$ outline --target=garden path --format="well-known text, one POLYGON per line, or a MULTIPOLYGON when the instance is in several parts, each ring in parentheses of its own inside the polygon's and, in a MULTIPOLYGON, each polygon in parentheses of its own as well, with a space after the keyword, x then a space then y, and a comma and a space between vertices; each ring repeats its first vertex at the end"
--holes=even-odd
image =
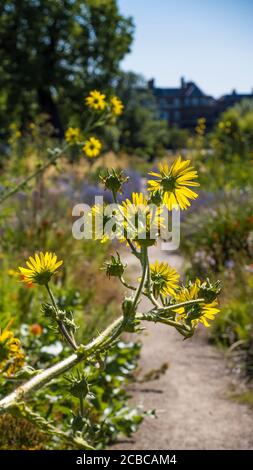
MULTIPOLYGON (((114 448, 119 449, 157 450, 172 449, 253 449, 253 412, 245 405, 232 401, 229 397, 233 378, 226 365, 226 361, 222 352, 208 343, 206 334, 202 332, 190 339, 183 341, 181 336, 173 329, 160 324, 148 323, 142 337, 143 346, 140 363, 142 376, 153 369, 159 369, 163 363, 167 362, 168 368, 159 379, 135 384, 131 388, 132 400, 136 405, 140 405, 147 409, 156 409, 157 419, 146 418, 132 439, 117 444, 114 448)), ((178 270, 182 269, 182 257, 161 251, 157 246, 151 250, 151 259, 167 260, 178 270)), ((127 260, 131 269, 133 281, 137 276, 137 262, 132 255, 127 260)))

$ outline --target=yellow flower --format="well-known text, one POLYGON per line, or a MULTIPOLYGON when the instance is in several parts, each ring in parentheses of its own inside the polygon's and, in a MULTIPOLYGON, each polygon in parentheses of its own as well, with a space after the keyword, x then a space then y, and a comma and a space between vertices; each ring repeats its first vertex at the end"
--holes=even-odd
POLYGON ((118 116, 122 114, 124 108, 123 104, 120 99, 115 96, 111 98, 110 101, 112 108, 112 112, 117 116, 118 116))
POLYGON ((40 252, 40 254, 35 254, 33 258, 30 256, 28 261, 25 262, 28 268, 20 267, 19 268, 21 280, 26 283, 29 288, 34 284, 47 285, 51 278, 58 268, 62 265, 63 261, 57 261, 57 257, 54 253, 48 252, 44 253, 40 252))
POLYGON ((15 270, 11 269, 9 269, 8 272, 7 272, 10 277, 17 277, 18 275, 18 274, 15 270))
POLYGON ((151 172, 149 174, 159 179, 154 180, 148 180, 149 185, 148 190, 152 193, 160 191, 162 196, 162 202, 170 210, 178 205, 182 209, 186 209, 190 204, 189 199, 195 199, 199 196, 187 186, 199 186, 199 182, 191 181, 199 176, 190 164, 190 160, 182 161, 180 155, 170 167, 166 164, 159 166, 160 172, 161 173, 151 172))
POLYGON ((66 142, 70 144, 74 144, 80 142, 81 138, 81 133, 80 128, 76 128, 70 127, 66 130, 65 134, 65 138, 66 142))
POLYGON ((169 295, 171 296, 175 294, 175 290, 178 289, 178 281, 180 276, 175 269, 171 267, 168 263, 164 262, 158 262, 156 259, 155 263, 150 265, 150 269, 151 279, 153 286, 153 292, 156 299, 160 294, 165 296, 169 295))
MULTIPOLYGON (((215 316, 219 312, 217 300, 211 301, 213 302, 196 304, 188 306, 178 308, 176 311, 180 319, 190 319, 193 326, 197 325, 200 321, 204 326, 209 327, 208 320, 214 320, 215 316)), ((188 287, 182 287, 174 296, 177 303, 182 303, 187 301, 194 300, 199 298, 199 293, 201 285, 201 282, 198 278, 194 283, 190 283, 188 287)))
POLYGON ((121 210, 125 217, 123 224, 125 237, 135 242, 139 246, 150 246, 154 245, 159 235, 163 220, 161 216, 161 208, 153 205, 151 207, 146 197, 141 193, 132 193, 131 200, 127 199, 121 203, 121 210))
POLYGON ((0 371, 5 373, 9 376, 14 373, 23 366, 24 362, 24 355, 22 351, 21 346, 19 339, 15 338, 13 332, 10 331, 9 328, 12 322, 10 322, 3 331, 0 327, 0 371))
POLYGON ((93 109, 101 111, 105 109, 106 104, 105 99, 105 95, 96 90, 90 92, 89 96, 85 98, 86 105, 90 108, 93 109))
POLYGON ((94 137, 90 137, 89 139, 85 141, 83 148, 84 153, 90 158, 96 157, 98 156, 100 152, 102 147, 102 143, 98 139, 94 137))

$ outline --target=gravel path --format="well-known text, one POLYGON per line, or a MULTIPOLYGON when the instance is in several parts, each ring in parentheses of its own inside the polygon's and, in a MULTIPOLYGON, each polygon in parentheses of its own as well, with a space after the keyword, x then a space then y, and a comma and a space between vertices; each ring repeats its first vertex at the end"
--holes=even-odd
MULTIPOLYGON (((142 336, 143 347, 140 366, 142 370, 142 375, 153 369, 158 369, 163 363, 167 362, 169 366, 165 374, 161 375, 159 379, 142 383, 136 383, 131 389, 133 401, 136 405, 141 405, 146 409, 156 409, 158 419, 146 418, 138 431, 131 440, 119 443, 113 448, 118 449, 158 450, 167 449, 253 449, 253 413, 247 406, 236 403, 228 398, 228 392, 232 380, 223 356, 215 347, 208 344, 206 334, 196 335, 190 339, 183 341, 181 336, 171 328, 161 325, 148 323, 146 332, 142 336)), ((170 264, 179 270, 182 266, 182 260, 179 256, 171 255, 154 248, 151 258, 165 259, 169 260, 170 264)), ((136 263, 132 256, 127 260, 132 263, 133 279, 138 275, 136 263)))

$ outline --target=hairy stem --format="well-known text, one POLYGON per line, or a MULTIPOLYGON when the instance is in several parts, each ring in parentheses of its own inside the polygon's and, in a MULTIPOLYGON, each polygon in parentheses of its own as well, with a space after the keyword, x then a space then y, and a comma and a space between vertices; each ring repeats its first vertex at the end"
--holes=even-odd
MULTIPOLYGON (((78 348, 77 344, 76 344, 75 340, 71 334, 70 334, 62 321, 57 319, 57 324, 61 333, 71 347, 72 349, 77 350, 78 348)), ((57 315, 59 312, 59 310, 52 291, 48 284, 45 286, 46 288, 56 313, 57 315)))
POLYGON ((173 304, 163 307, 161 307, 157 310, 155 311, 158 313, 162 313, 171 310, 181 307, 188 306, 196 304, 204 303, 205 301, 205 299, 201 298, 199 299, 195 299, 183 302, 179 304, 173 304))
POLYGON ((134 298, 133 305, 133 311, 135 311, 135 309, 138 304, 139 298, 142 292, 143 287, 145 282, 146 277, 147 265, 147 248, 143 247, 141 249, 141 255, 142 275, 141 280, 140 282, 134 298))

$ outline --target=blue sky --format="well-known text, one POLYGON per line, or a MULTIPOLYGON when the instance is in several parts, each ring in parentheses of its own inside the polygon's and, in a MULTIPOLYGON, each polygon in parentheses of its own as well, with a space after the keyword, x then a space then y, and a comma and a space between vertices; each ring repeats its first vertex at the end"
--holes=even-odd
POLYGON ((181 76, 194 81, 207 93, 217 97, 234 89, 243 92, 250 92, 253 86, 253 0, 118 0, 120 11, 125 14, 133 16, 136 28, 132 52, 122 61, 122 69, 131 70, 148 78, 154 77, 158 86, 177 86, 181 76))

